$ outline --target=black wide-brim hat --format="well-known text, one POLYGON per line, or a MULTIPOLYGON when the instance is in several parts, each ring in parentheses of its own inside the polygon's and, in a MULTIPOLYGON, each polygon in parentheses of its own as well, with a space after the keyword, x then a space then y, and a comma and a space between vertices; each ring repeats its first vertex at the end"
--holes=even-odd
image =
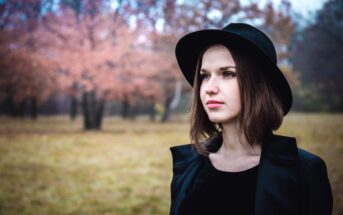
POLYGON ((270 71, 266 71, 271 79, 273 86, 283 105, 283 112, 285 116, 288 113, 292 105, 292 94, 291 89, 285 77, 277 65, 277 60, 275 48, 271 40, 260 30, 250 25, 243 23, 232 23, 221 29, 208 29, 196 31, 183 36, 177 43, 175 52, 178 64, 187 81, 193 86, 198 59, 202 51, 207 47, 214 44, 234 45, 236 47, 249 47, 244 49, 250 51, 256 55, 256 59, 263 60, 270 67, 270 71))

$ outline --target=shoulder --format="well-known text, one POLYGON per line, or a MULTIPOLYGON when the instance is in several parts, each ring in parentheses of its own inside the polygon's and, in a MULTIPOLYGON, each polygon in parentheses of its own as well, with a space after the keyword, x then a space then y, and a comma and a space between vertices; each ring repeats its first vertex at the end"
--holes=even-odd
POLYGON ((176 166, 180 164, 182 164, 187 163, 200 156, 193 144, 184 144, 186 145, 181 145, 170 147, 170 150, 172 154, 173 161, 173 165, 176 166))
POLYGON ((173 160, 173 175, 171 185, 171 210, 170 214, 177 214, 177 211, 187 191, 195 176, 197 171, 201 165, 203 159, 201 155, 200 155, 192 144, 188 144, 186 145, 174 146, 170 148, 172 154, 173 160))
POLYGON ((317 155, 310 152, 306 150, 299 147, 298 148, 298 154, 300 163, 305 164, 305 166, 308 162, 315 161, 323 161, 323 159, 317 155))
POLYGON ((300 167, 304 174, 306 174, 309 176, 314 176, 320 174, 327 175, 327 168, 324 160, 319 156, 301 148, 298 148, 298 155, 299 159, 300 167))
POLYGON ((191 175, 197 170, 201 163, 203 156, 199 154, 193 144, 186 144, 188 145, 183 145, 171 147, 170 149, 172 154, 173 162, 173 177, 174 179, 182 175, 192 177, 189 175, 191 175))
POLYGON ((267 157, 275 161, 282 161, 282 163, 296 164, 302 169, 308 169, 312 170, 318 168, 326 170, 326 166, 324 160, 317 155, 298 147, 296 142, 296 138, 292 137, 271 134, 267 137, 263 146, 263 154, 267 157))
POLYGON ((298 147, 299 161, 300 181, 302 185, 308 196, 310 195, 314 198, 313 196, 321 196, 328 201, 332 201, 332 193, 328 175, 327 167, 325 161, 319 156, 298 147))
POLYGON ((327 168, 324 160, 320 157, 303 149, 299 148, 298 149, 300 168, 300 181, 302 193, 302 199, 304 199, 304 207, 306 211, 306 214, 331 214, 332 210, 333 203, 333 199, 331 187, 328 176, 327 168))

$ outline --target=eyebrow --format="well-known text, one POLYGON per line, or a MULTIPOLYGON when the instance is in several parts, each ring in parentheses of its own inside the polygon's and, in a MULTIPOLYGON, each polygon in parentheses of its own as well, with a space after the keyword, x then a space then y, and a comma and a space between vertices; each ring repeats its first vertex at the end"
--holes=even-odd
MULTIPOLYGON (((220 67, 219 70, 226 70, 232 68, 236 69, 236 66, 223 66, 225 67, 220 67)), ((208 71, 204 68, 201 68, 200 71, 208 71)))
POLYGON ((224 66, 226 67, 221 67, 218 69, 222 70, 226 70, 232 68, 236 69, 236 66, 224 66))

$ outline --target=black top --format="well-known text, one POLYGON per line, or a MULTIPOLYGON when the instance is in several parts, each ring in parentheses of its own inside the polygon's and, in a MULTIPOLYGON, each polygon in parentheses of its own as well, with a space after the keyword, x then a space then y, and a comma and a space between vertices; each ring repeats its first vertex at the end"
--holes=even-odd
POLYGON ((254 215, 254 207, 256 188, 258 165, 247 170, 239 172, 228 172, 217 170, 212 164, 208 158, 206 158, 197 175, 190 191, 184 201, 181 207, 181 215, 191 215, 195 214, 200 215, 228 215, 232 214, 249 215, 254 215))

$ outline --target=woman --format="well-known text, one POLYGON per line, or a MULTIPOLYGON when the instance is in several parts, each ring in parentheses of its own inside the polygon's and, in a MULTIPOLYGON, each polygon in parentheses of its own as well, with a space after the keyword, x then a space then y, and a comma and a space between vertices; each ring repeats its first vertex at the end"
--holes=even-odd
POLYGON ((295 138, 275 135, 271 131, 278 129, 282 122, 283 116, 287 114, 292 104, 292 94, 288 83, 277 66, 276 54, 274 46, 270 40, 264 33, 250 25, 241 23, 232 23, 222 29, 202 30, 191 33, 180 39, 176 47, 176 57, 181 70, 187 80, 194 88, 191 130, 190 133, 193 144, 172 147, 173 163, 173 177, 171 185, 171 205, 170 214, 176 215, 183 214, 193 215, 208 214, 212 215, 221 214, 291 215, 298 214, 331 214, 332 208, 332 194, 324 161, 317 156, 297 147, 295 138))

